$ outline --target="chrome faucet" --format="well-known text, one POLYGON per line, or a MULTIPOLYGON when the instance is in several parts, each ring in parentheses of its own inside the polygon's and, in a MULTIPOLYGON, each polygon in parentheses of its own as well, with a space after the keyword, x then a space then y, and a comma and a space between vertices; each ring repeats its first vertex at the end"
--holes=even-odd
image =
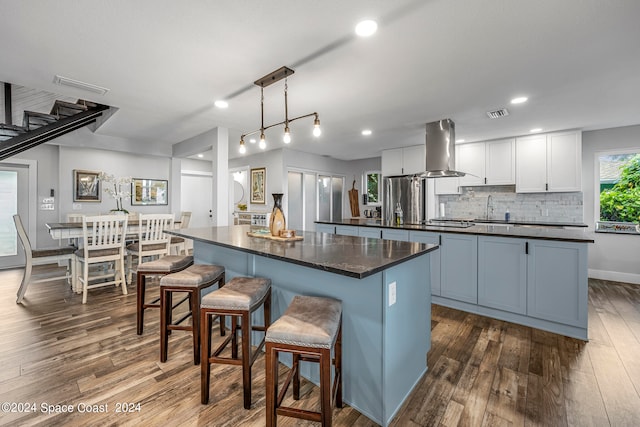
POLYGON ((491 219, 490 217, 493 213, 492 197, 490 193, 487 198, 486 213, 486 218, 487 220, 491 219), (491 210, 488 209, 491 207, 491 210))

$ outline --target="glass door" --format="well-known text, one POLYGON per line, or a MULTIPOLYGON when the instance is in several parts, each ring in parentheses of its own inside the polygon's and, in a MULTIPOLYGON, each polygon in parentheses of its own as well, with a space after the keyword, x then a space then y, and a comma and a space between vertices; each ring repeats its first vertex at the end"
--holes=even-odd
MULTIPOLYGON (((28 208, 29 182, 29 170, 28 166, 8 163, 0 163, 0 268, 5 268, 23 266, 25 261, 22 247, 18 244, 18 238, 13 219, 13 215, 19 214, 26 229, 30 230, 28 225, 30 220, 28 208)), ((30 240, 34 241, 34 237, 30 236, 30 240)))

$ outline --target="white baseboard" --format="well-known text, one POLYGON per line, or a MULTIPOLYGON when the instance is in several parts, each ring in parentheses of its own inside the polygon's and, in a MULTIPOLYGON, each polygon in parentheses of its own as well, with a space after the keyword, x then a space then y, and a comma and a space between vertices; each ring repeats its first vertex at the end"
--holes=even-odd
POLYGON ((588 277, 596 279, 613 281, 636 284, 640 284, 640 274, 600 270, 590 269, 588 271, 588 277))

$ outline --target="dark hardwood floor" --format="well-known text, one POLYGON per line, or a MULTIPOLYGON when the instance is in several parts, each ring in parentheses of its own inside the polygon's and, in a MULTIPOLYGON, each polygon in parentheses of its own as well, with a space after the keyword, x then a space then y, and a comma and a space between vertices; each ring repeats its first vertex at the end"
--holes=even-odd
MULTIPOLYGON (((27 403, 34 412, 0 412, 0 425, 151 425, 264 426, 264 357, 259 357, 254 366, 253 405, 251 411, 242 408, 241 369, 233 366, 215 366, 212 370, 211 404, 200 405, 199 367, 192 364, 191 339, 188 333, 177 331, 171 335, 168 363, 159 363, 158 313, 150 310, 143 335, 135 334, 135 288, 130 286, 129 295, 123 296, 119 288, 107 287, 90 291, 87 305, 81 304, 81 296, 73 294, 64 282, 36 284, 30 287, 22 305, 15 304, 15 294, 22 274, 21 270, 0 271, 0 309, 4 318, 0 332, 0 402, 14 402, 13 409, 22 409, 27 403), (45 405, 74 405, 74 413, 43 413, 45 405), (80 405, 106 405, 106 413, 79 413, 80 405), (115 412, 117 408, 133 410, 129 413, 115 412)), ((432 317, 432 347, 427 357, 429 369, 393 421, 392 426, 566 426, 640 426, 640 286, 590 280, 589 299, 589 343, 541 331, 433 305, 432 317)), ((335 426, 368 426, 376 425, 349 406, 334 412, 335 426)), ((317 388, 305 381, 301 403, 318 406, 317 388)), ((280 417, 279 426, 319 425, 280 417)))

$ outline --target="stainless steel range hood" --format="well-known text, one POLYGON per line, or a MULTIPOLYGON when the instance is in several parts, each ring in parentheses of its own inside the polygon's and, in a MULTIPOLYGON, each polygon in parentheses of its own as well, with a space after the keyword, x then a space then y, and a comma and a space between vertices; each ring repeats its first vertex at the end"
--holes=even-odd
POLYGON ((465 173, 454 170, 455 166, 455 123, 450 119, 445 119, 426 124, 426 171, 419 176, 427 178, 452 177, 460 177, 465 175, 465 173))

